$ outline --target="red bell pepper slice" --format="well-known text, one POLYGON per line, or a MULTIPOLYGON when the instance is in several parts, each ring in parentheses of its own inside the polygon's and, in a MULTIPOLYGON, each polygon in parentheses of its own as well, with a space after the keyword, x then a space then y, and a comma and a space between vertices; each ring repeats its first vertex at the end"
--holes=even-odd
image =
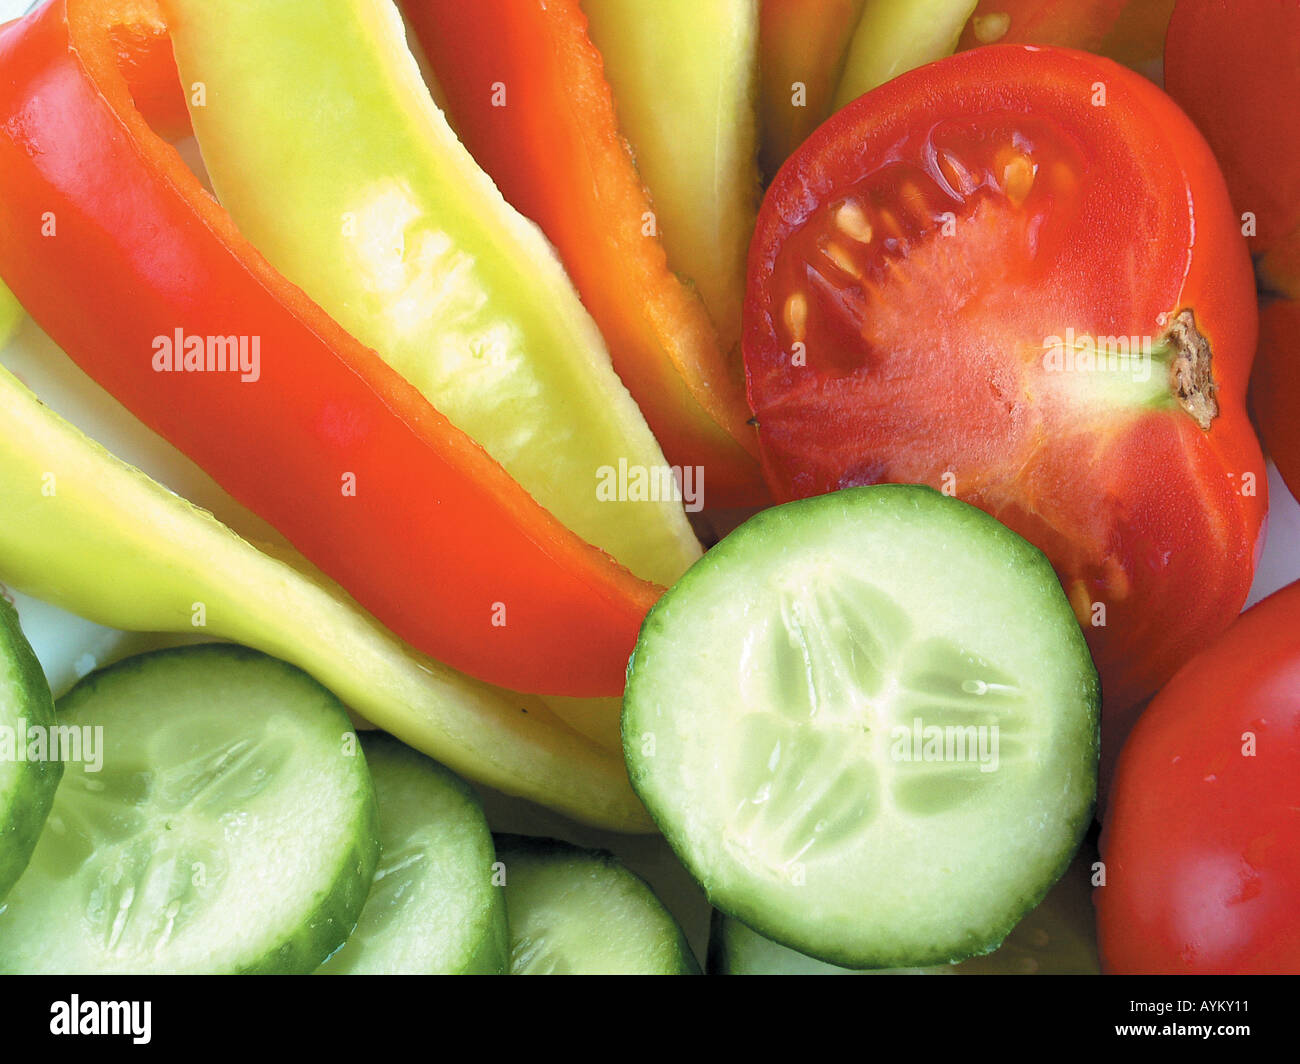
POLYGON ((142 114, 177 127, 175 69, 164 56, 166 23, 151 0, 52 0, 45 8, 0 30, 0 271, 27 309, 76 362, 145 423, 201 465, 237 500, 270 521, 309 559, 412 646, 472 675, 511 689, 578 696, 618 695, 638 627, 658 591, 564 528, 477 445, 447 421, 413 388, 266 263, 142 114), (203 342, 205 366, 216 364, 214 338, 235 337, 260 345, 259 373, 156 371, 168 341, 203 342))

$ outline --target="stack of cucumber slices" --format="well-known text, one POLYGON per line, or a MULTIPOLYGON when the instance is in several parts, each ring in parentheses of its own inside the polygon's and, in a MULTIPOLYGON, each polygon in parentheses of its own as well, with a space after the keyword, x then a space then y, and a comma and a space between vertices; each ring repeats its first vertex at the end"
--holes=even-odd
POLYGON ((549 840, 510 838, 495 846, 477 795, 450 771, 381 732, 356 734, 340 701, 306 674, 267 655, 235 646, 205 645, 143 654, 91 674, 54 705, 46 681, 8 603, 0 598, 0 737, 0 806, 0 973, 88 974, 187 973, 478 974, 615 971, 638 973, 699 972, 680 929, 648 887, 610 855, 549 840), (613 917, 621 933, 607 935, 613 917))
MULTIPOLYGON (((1098 680, 1078 625, 1054 573, 1041 553, 980 510, 925 488, 890 486, 850 489, 761 512, 697 562, 648 615, 629 668, 622 731, 630 779, 677 856, 715 906, 708 968, 718 974, 1093 970, 1086 928, 1088 852, 1078 853, 1096 798, 1098 680)), ((297 668, 241 646, 207 645, 152 652, 90 674, 55 704, 12 609, 0 599, 0 973, 329 973, 697 974, 700 969, 680 926, 647 884, 611 854, 553 840, 492 834, 476 792, 446 769, 382 733, 356 733, 340 700, 297 668)))

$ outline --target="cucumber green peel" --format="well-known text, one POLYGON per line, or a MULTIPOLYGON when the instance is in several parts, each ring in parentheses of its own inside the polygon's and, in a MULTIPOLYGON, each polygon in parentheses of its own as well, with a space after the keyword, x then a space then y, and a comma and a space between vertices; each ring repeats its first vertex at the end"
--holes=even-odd
POLYGON ((0 596, 0 912, 6 895, 28 864, 52 804, 64 769, 62 760, 50 759, 49 729, 55 722, 54 704, 42 668, 21 630, 15 608, 0 596), (31 745, 32 737, 43 736, 38 745, 31 745))
POLYGON ((714 547, 650 612, 630 664, 622 727, 631 780, 670 843, 716 907, 782 944, 826 962, 857 968, 927 967, 992 951, 1062 874, 1092 818, 1098 749, 1098 680, 1082 634, 1053 570, 1040 552, 983 512, 924 487, 879 486, 851 489, 766 510, 714 547))
POLYGON ((607 851, 581 849, 558 840, 514 835, 498 835, 496 852, 503 872, 511 938, 511 975, 700 974, 700 969, 679 925, 646 883, 607 851))
POLYGON ((32 859, 0 910, 0 973, 309 973, 345 941, 365 903, 379 853, 376 801, 366 762, 341 702, 303 672, 244 647, 209 645, 151 652, 91 674, 58 701, 58 723, 82 734, 82 749, 97 753, 69 763, 32 859))
POLYGON ((493 880, 494 846, 479 800, 469 787, 448 770, 381 732, 360 737, 378 796, 381 856, 372 887, 356 928, 342 949, 319 970, 321 974, 505 974, 508 968, 509 940, 503 891, 493 880))
POLYGON ((419 389, 451 422, 482 445, 535 499, 581 537, 601 548, 642 578, 666 585, 701 553, 680 501, 602 501, 595 490, 602 467, 665 468, 665 459, 634 401, 615 373, 601 337, 552 249, 536 226, 511 208, 458 140, 428 94, 392 0, 244 0, 232 5, 203 0, 163 0, 183 84, 203 83, 207 95, 201 106, 190 100, 194 129, 217 195, 244 234, 278 270, 419 389))
POLYGON ((7 511, 0 525, 0 581, 104 625, 129 631, 202 633, 255 647, 303 668, 368 720, 465 776, 613 830, 646 831, 649 819, 628 785, 623 759, 570 730, 535 696, 513 694, 482 684, 411 650, 295 554, 274 558, 252 546, 214 518, 122 462, 48 409, 6 369, 0 368, 0 495, 7 511))

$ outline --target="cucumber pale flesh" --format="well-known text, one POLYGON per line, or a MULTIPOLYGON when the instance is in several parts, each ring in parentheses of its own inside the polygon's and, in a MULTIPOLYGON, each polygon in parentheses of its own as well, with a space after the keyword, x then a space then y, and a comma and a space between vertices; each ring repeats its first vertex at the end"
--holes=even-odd
POLYGON ((379 801, 381 856, 371 890, 355 931, 342 948, 319 970, 323 974, 505 974, 509 947, 504 896, 501 887, 493 882, 494 846, 480 803, 472 790, 450 771, 381 732, 361 735, 379 801))
POLYGON ((646 883, 607 852, 581 849, 557 840, 503 834, 497 838, 497 852, 504 874, 511 943, 511 975, 699 974, 700 970, 679 925, 646 883))
POLYGON ((95 760, 69 764, 31 862, 0 909, 0 973, 307 973, 339 947, 354 927, 376 869, 378 838, 375 796, 364 757, 343 706, 326 689, 292 666, 241 647, 206 645, 142 654, 90 675, 58 702, 58 724, 81 729, 100 749, 95 760))
POLYGON ((850 489, 764 511, 719 544, 661 599, 646 620, 630 665, 622 728, 631 780, 674 849, 718 908, 784 945, 831 963, 857 968, 929 967, 989 952, 1062 875, 1090 820, 1097 780, 1098 680, 1079 626, 1048 560, 1031 545, 976 508, 920 486, 876 486, 850 489))

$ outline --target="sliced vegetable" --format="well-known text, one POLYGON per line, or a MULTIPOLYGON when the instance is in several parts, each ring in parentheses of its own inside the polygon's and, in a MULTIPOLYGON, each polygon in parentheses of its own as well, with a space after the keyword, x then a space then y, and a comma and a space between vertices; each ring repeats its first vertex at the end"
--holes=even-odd
MULTIPOLYGON (((170 148, 147 127, 118 68, 120 49, 166 47, 157 9, 145 0, 55 0, 0 33, 0 271, 33 316, 78 363, 153 429, 199 463, 235 498, 266 519, 379 619, 413 646, 472 674, 514 689, 582 696, 618 694, 637 626, 657 592, 573 534, 384 362, 350 337, 261 258, 170 148)), ((280 185, 279 211, 298 202, 280 185)), ((653 526, 650 509, 637 520, 653 526)))
POLYGON ((1293 584, 1248 610, 1221 638, 1191 660, 1153 700, 1122 750, 1100 842, 1106 882, 1094 892, 1104 970, 1109 973, 1293 974, 1300 970, 1300 696, 1300 584, 1293 584))
POLYGON ((1177 0, 1127 0, 1122 11, 1097 50, 1104 55, 1158 80, 1161 73, 1161 62, 1166 35, 1177 0))
POLYGON ((1250 586, 1267 506, 1266 470, 1243 403, 1257 331, 1250 263, 1215 160, 1185 116, 1149 81, 1105 59, 1053 48, 994 46, 966 52, 899 77, 834 116, 795 154, 768 192, 753 245, 745 357, 769 482, 780 500, 875 482, 927 483, 981 507, 1041 548, 1053 562, 1093 650, 1107 700, 1107 743, 1121 741, 1135 708, 1238 614, 1250 586))
POLYGON ((1097 855, 1091 850, 1084 860, 1078 859, 1039 905, 1022 919, 994 952, 953 965, 930 968, 856 971, 817 961, 760 936, 740 922, 715 910, 711 927, 709 966, 710 974, 743 975, 1001 974, 1012 975, 1099 975, 1094 914, 1090 898, 1091 860, 1097 855))
POLYGON ((8 600, 0 595, 0 913, 6 895, 28 863, 50 809, 63 771, 63 761, 56 755, 51 757, 49 730, 54 723, 54 707, 49 687, 40 665, 23 634, 16 612, 8 600))
POLYGON ((761 0, 760 53, 762 138, 760 157, 763 172, 770 180, 785 160, 830 113, 832 101, 865 0, 761 0))
MULTIPOLYGON (((637 171, 618 121, 630 110, 624 102, 617 114, 599 51, 592 45, 578 0, 487 0, 472 4, 441 0, 408 0, 403 6, 446 96, 451 119, 470 150, 514 206, 538 223, 558 250, 609 345, 614 366, 645 413, 670 462, 679 469, 703 466, 703 496, 691 505, 750 504, 766 499, 738 358, 729 361, 703 302, 672 270, 664 249, 668 234, 692 219, 673 217, 657 194, 653 204, 643 182, 653 175, 637 171)), ((743 288, 744 238, 722 240, 715 217, 702 269, 728 240, 734 255, 730 265, 737 284, 743 288)), ((686 563, 678 553, 675 571, 655 569, 656 578, 672 582, 686 563)), ((739 298, 728 326, 738 338, 739 298)), ((710 170, 710 183, 695 195, 712 194, 718 177, 710 170)), ((682 165, 681 180, 691 179, 691 166, 682 165)))
POLYGON ((0 347, 4 346, 12 337, 23 320, 24 312, 21 306, 4 283, 0 280, 0 347))
POLYGON ((758 205, 757 140, 757 96, 759 45, 759 0, 658 0, 650 5, 619 0, 581 0, 589 19, 591 38, 601 52, 617 106, 618 119, 635 155, 637 169, 650 191, 671 268, 697 288, 718 331, 725 355, 734 355, 735 381, 740 382, 739 348, 747 250, 758 205))
POLYGON ((479 800, 466 784, 439 765, 380 732, 360 736, 377 794, 381 855, 372 886, 357 925, 345 944, 319 971, 324 974, 505 974, 510 956, 504 895, 493 879, 494 846, 479 800))
POLYGON ((0 521, 0 581, 105 625, 133 631, 202 633, 254 646, 305 669, 366 718, 466 776, 560 810, 577 819, 625 831, 647 831, 649 819, 630 789, 621 754, 610 754, 567 729, 536 696, 514 694, 477 682, 411 650, 294 552, 262 553, 215 519, 113 457, 51 411, 7 371, 0 373, 0 495, 7 519, 0 521))
POLYGON ((674 850, 716 907, 774 940, 819 959, 854 968, 921 967, 958 960, 992 950, 1061 876, 1091 819, 1097 768, 1097 678, 1079 628, 1050 566, 1038 551, 983 512, 923 487, 883 486, 842 491, 764 511, 721 542, 660 600, 646 621, 630 666, 622 727, 631 780, 674 850))
POLYGON ((955 972, 955 966, 858 970, 841 967, 814 959, 761 936, 741 922, 715 909, 712 915, 710 931, 708 969, 710 975, 945 975, 955 972))
POLYGON ((951 54, 956 47, 959 35, 974 7, 974 0, 911 0, 903 4, 895 0, 867 0, 853 38, 833 102, 833 110, 838 110, 868 91, 909 70, 951 54))
POLYGON ((310 972, 343 943, 362 909, 379 854, 374 790, 343 705, 298 669, 253 651, 223 645, 163 650, 129 659, 87 677, 58 702, 58 724, 82 737, 82 750, 96 749, 96 756, 69 763, 32 861, 0 909, 0 972, 24 974, 310 972))
POLYGON ((1170 6, 1162 0, 1011 0, 980 0, 961 36, 960 49, 966 49, 991 44, 1020 44, 1062 46, 1097 52, 1108 38, 1126 7, 1170 6))
POLYGON ((997 43, 1060 46, 1085 50, 1106 56, 1158 80, 1165 34, 1177 0, 980 0, 958 43, 961 50, 997 43))
MULTIPOLYGON (((163 0, 183 83, 203 82, 209 95, 201 107, 190 102, 194 128, 217 195, 245 236, 291 281, 413 384, 449 421, 483 446, 528 493, 569 528, 647 580, 669 583, 700 553, 679 499, 602 496, 600 470, 627 466, 663 469, 664 455, 613 368, 599 334, 554 253, 534 227, 510 207, 458 140, 433 102, 406 45, 400 15, 391 0, 262 0, 217 6, 202 0, 163 0)), ((458 85, 434 66, 445 92, 454 98, 458 85)), ((511 114, 528 106, 524 91, 505 108, 511 114)))
POLYGON ((511 938, 511 975, 699 975, 700 969, 679 926, 645 882, 605 851, 584 850, 554 839, 499 834, 496 853, 503 867, 511 938))
POLYGON ((1300 4, 1275 2, 1229 3, 1218 0, 1179 4, 1169 28, 1166 50, 1166 86, 1208 139, 1223 170, 1242 227, 1254 256, 1262 301, 1261 341, 1251 389, 1251 401, 1265 444, 1293 494, 1300 496, 1300 357, 1296 340, 1300 314, 1300 4))

